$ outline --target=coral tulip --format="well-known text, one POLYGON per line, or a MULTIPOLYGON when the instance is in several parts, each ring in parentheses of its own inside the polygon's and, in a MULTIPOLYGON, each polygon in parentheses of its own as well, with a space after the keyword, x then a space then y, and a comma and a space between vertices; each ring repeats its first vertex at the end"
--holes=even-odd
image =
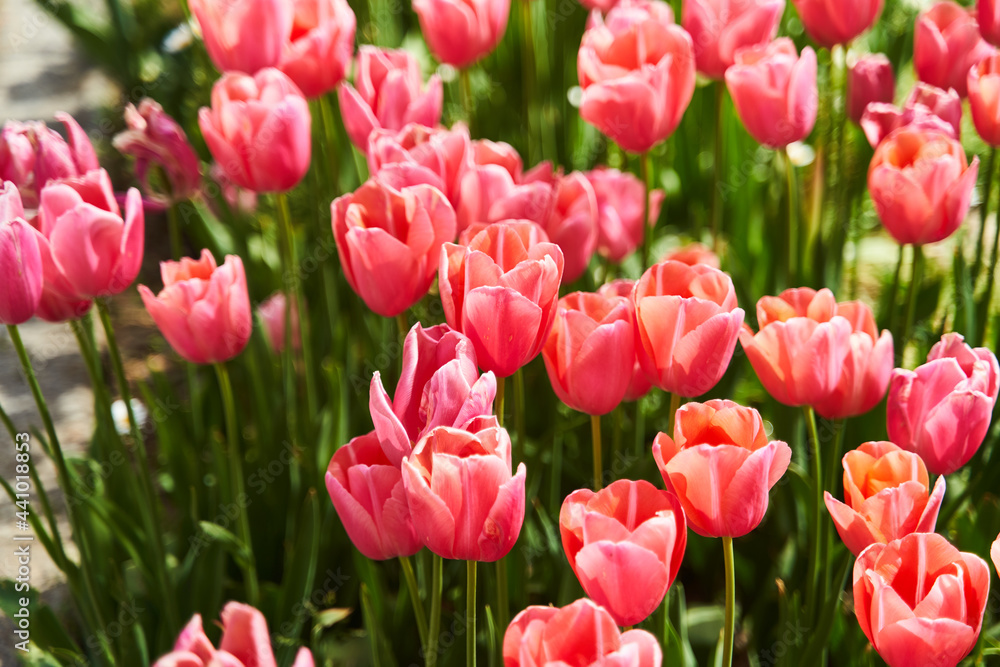
POLYGON ((144 304, 163 335, 179 355, 190 362, 198 364, 222 363, 236 357, 246 346, 252 331, 252 318, 243 261, 236 255, 226 256, 223 266, 218 267, 211 251, 204 249, 199 260, 183 257, 179 262, 169 261, 160 264, 163 289, 156 297, 147 286, 139 285, 139 291, 144 304))
POLYGON ((995 0, 977 0, 977 9, 976 14, 978 26, 982 36, 986 41, 995 46, 1000 45, 1000 4, 995 0))
POLYGON ((895 88, 895 79, 890 60, 883 54, 869 54, 858 59, 849 66, 847 97, 847 115, 854 123, 859 123, 868 105, 872 103, 890 103, 894 100, 895 88))
POLYGON ((446 195, 455 209, 459 208, 461 181, 468 167, 470 144, 468 129, 460 122, 451 129, 426 127, 410 122, 402 130, 376 129, 370 133, 367 154, 370 174, 387 183, 395 183, 397 188, 404 184, 424 183, 434 185, 446 195))
MULTIPOLYGON (((273 349, 280 352, 285 348, 285 321, 287 300, 284 293, 276 292, 257 307, 257 314, 260 318, 265 328, 269 340, 273 349)), ((301 349, 301 336, 297 305, 293 303, 290 319, 293 345, 293 349, 301 349)))
POLYGON ((461 180, 457 206, 458 225, 461 232, 475 223, 502 220, 501 211, 511 206, 507 201, 523 197, 538 196, 546 200, 538 202, 536 211, 528 219, 536 220, 549 209, 550 186, 548 182, 523 183, 523 166, 521 158, 510 145, 486 140, 472 141, 467 157, 468 163, 461 180), (538 189, 541 195, 532 195, 538 189))
POLYGON ((695 84, 695 62, 691 37, 681 27, 674 24, 670 7, 659 0, 626 0, 610 10, 605 18, 594 12, 581 42, 577 65, 579 82, 583 92, 580 108, 581 117, 629 152, 642 153, 664 140, 676 129, 692 97, 695 84))
POLYGON ((762 419, 757 411, 726 400, 712 400, 705 403, 687 403, 677 411, 673 439, 663 432, 657 434, 653 447, 653 454, 667 488, 679 498, 689 525, 698 534, 709 537, 740 537, 755 529, 762 520, 768 505, 768 492, 785 472, 790 461, 791 451, 785 442, 767 440, 762 419))
POLYGON ((17 325, 27 321, 35 314, 41 300, 43 285, 43 267, 36 231, 26 222, 19 192, 13 182, 4 181, 0 190, 0 324, 17 325))
POLYGON ((974 647, 980 631, 990 583, 989 570, 985 560, 973 554, 960 552, 943 537, 933 533, 914 533, 884 545, 875 543, 862 552, 855 563, 853 578, 854 608, 860 627, 881 657, 892 667, 933 664, 943 667, 954 667, 974 647))
POLYGON ((667 261, 653 266, 645 272, 635 288, 633 296, 636 312, 636 353, 646 375, 660 389, 685 397, 699 396, 714 387, 728 368, 744 318, 744 311, 737 307, 735 290, 731 279, 727 274, 703 264, 691 266, 675 261, 667 261))
POLYGON ((545 229, 550 240, 559 246, 564 256, 564 268, 563 281, 568 284, 578 279, 586 270, 598 242, 598 206, 594 189, 589 180, 580 172, 573 172, 557 179, 552 192, 552 209, 548 216, 538 223, 545 229))
POLYGON ((915 130, 931 130, 941 132, 956 140, 960 138, 962 110, 962 100, 952 88, 946 91, 926 83, 917 82, 902 109, 891 104, 873 102, 867 106, 860 120, 860 124, 873 148, 877 147, 884 139, 897 129, 907 126, 915 130))
POLYGON ((843 477, 845 502, 837 501, 828 491, 824 494, 826 506, 845 546, 856 556, 871 544, 879 543, 885 544, 909 534, 934 532, 936 521, 946 489, 945 477, 939 477, 931 493, 926 466, 918 455, 903 450, 890 442, 866 442, 843 457, 844 473, 843 477))
POLYGON ((970 68, 968 76, 968 90, 970 106, 973 121, 977 131, 982 139, 993 147, 1000 146, 1000 54, 995 54, 984 59, 974 66, 970 68))
POLYGON ((190 0, 189 7, 197 20, 208 53, 216 67, 223 72, 241 72, 252 75, 262 69, 279 65, 292 29, 293 19, 293 4, 288 0, 190 0))
POLYGON ((648 228, 653 227, 659 216, 665 193, 659 189, 652 190, 649 197, 649 214, 645 224, 643 223, 645 187, 641 181, 630 173, 604 167, 600 167, 584 174, 594 188, 598 210, 598 228, 597 253, 619 264, 641 245, 648 228))
POLYGON ((311 98, 318 97, 335 89, 344 78, 352 60, 356 25, 355 14, 346 0, 294 0, 294 15, 289 42, 277 67, 291 79, 304 95, 311 98))
POLYGON ((690 243, 667 253, 663 257, 661 261, 678 261, 693 266, 697 264, 704 264, 713 268, 719 269, 721 265, 718 255, 706 246, 700 243, 690 243))
POLYGON ((631 626, 644 620, 658 607, 677 574, 686 548, 686 529, 683 509, 677 497, 644 481, 618 480, 597 493, 587 489, 576 490, 563 501, 559 519, 561 539, 567 559, 588 596, 609 611, 619 626, 631 626))
POLYGON ((888 438, 905 449, 919 454, 933 474, 950 474, 965 465, 981 445, 989 428, 992 412, 997 399, 1000 370, 996 356, 986 348, 969 348, 958 333, 947 333, 931 350, 925 363, 914 371, 895 369, 890 382, 887 415, 888 438))
POLYGON ((505 33, 510 9, 510 0, 414 0, 413 9, 417 15, 423 35, 432 54, 440 61, 458 68, 463 68, 473 64, 494 50, 505 33))
POLYGON ((691 35, 698 72, 712 79, 722 79, 727 69, 734 64, 736 51, 745 47, 766 44, 775 38, 785 6, 785 0, 688 0, 683 3, 682 22, 684 29, 691 35))
POLYGON ((967 76, 971 67, 994 52, 993 48, 983 40, 980 34, 974 11, 963 7, 954 2, 944 1, 934 5, 918 16, 914 36, 914 67, 920 80, 946 90, 952 87, 963 99, 967 94, 967 76))
POLYGON ((883 7, 883 0, 850 0, 846 2, 839 0, 792 0, 808 33, 820 46, 828 48, 838 44, 847 44, 871 27, 876 21, 883 7))
MULTIPOLYGON (((652 389, 652 384, 643 370, 637 356, 635 357, 630 383, 624 395, 624 401, 634 401, 646 395, 652 389)), ((598 293, 607 298, 618 296, 627 298, 632 315, 633 323, 635 318, 635 308, 632 299, 635 282, 627 279, 617 279, 603 285, 599 288, 598 293)))

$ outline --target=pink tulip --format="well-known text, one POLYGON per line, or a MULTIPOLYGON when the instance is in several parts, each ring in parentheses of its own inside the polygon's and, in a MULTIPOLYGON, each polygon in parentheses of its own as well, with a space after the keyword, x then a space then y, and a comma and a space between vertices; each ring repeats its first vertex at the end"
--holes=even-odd
POLYGON ((986 41, 995 46, 1000 45, 1000 4, 995 0, 977 0, 977 9, 976 16, 979 29, 982 36, 986 41))
POLYGON ((933 533, 946 488, 944 476, 939 477, 931 494, 927 470, 923 461, 915 454, 904 451, 890 442, 867 442, 843 456, 845 503, 837 501, 829 492, 825 492, 825 504, 844 544, 856 556, 871 544, 878 543, 885 544, 911 533, 933 533))
POLYGON ((736 51, 745 47, 766 44, 775 38, 785 6, 785 0, 689 0, 683 3, 682 23, 685 30, 691 35, 698 72, 712 79, 722 79, 727 69, 734 64, 736 51))
POLYGON ((719 269, 721 265, 718 255, 705 245, 698 243, 690 243, 665 254, 661 261, 678 261, 693 266, 697 264, 704 264, 713 268, 719 269))
POLYGON ((883 0, 850 0, 846 2, 835 0, 792 0, 808 33, 820 46, 828 48, 838 44, 847 44, 871 27, 876 21, 883 7, 883 0))
MULTIPOLYGON (((284 351, 285 342, 285 321, 287 300, 283 292, 276 292, 257 307, 257 314, 263 323, 269 340, 273 349, 278 352, 284 351)), ((293 304, 290 320, 292 333, 293 349, 301 349, 301 338, 297 304, 293 304)))
POLYGON ((348 283, 373 311, 385 317, 394 317, 404 312, 426 294, 437 271, 442 244, 454 240, 456 232, 455 213, 443 193, 429 185, 418 185, 397 190, 373 178, 363 184, 356 192, 341 196, 332 203, 333 230, 341 265, 348 283))
POLYGON ((161 106, 152 98, 143 98, 137 108, 131 104, 126 105, 124 116, 127 129, 114 137, 113 144, 120 152, 135 158, 135 173, 143 187, 143 191, 149 199, 165 206, 190 198, 199 191, 201 178, 199 158, 190 144, 184 131, 176 121, 164 112, 161 106), (167 188, 162 192, 151 185, 149 177, 150 167, 159 167, 166 179, 167 188))
POLYGON ((559 518, 560 532, 564 551, 574 572, 588 596, 609 611, 619 626, 631 626, 644 620, 660 605, 680 566, 686 546, 686 525, 680 501, 671 493, 659 490, 647 481, 618 480, 597 493, 587 489, 575 490, 563 502, 559 518))
POLYGON ((510 9, 510 0, 414 0, 413 7, 429 49, 438 60, 457 68, 464 68, 473 64, 493 51, 505 33, 510 9))
POLYGON ((24 323, 34 315, 39 306, 43 287, 43 268, 36 231, 26 222, 19 192, 12 181, 4 181, 0 190, 0 324, 15 325, 24 323))
POLYGON ((439 325, 425 329, 417 322, 404 340, 402 370, 393 401, 389 400, 378 372, 374 374, 370 387, 369 407, 376 433, 389 460, 398 467, 404 457, 410 453, 414 444, 430 431, 439 426, 463 428, 476 418, 491 414, 497 387, 494 375, 490 372, 480 375, 477 369, 475 352, 469 338, 445 325, 439 325))
POLYGON ((995 54, 984 59, 970 69, 968 75, 968 90, 971 113, 974 124, 979 135, 987 143, 994 147, 1000 145, 1000 54, 995 54))
POLYGON ((735 289, 729 275, 705 265, 690 266, 677 261, 667 261, 653 266, 645 272, 635 288, 633 299, 636 310, 636 353, 646 375, 660 389, 685 397, 699 396, 714 387, 728 368, 744 318, 744 311, 737 306, 735 289))
POLYGON ((372 176, 397 187, 422 183, 433 185, 443 192, 455 208, 459 206, 461 181, 468 167, 470 144, 468 129, 460 122, 451 129, 426 127, 411 122, 399 131, 384 129, 375 130, 370 134, 367 152, 369 171, 372 176))
POLYGON ((948 333, 932 347, 925 364, 912 371, 896 368, 890 381, 887 414, 887 428, 890 439, 905 449, 919 454, 933 474, 951 474, 966 464, 981 445, 989 428, 993 409, 997 400, 1000 371, 996 356, 986 348, 969 348, 958 333, 948 333))
MULTIPOLYGON (((646 395, 652 389, 652 384, 643 371, 637 355, 633 363, 633 368, 630 381, 623 400, 628 401, 634 401, 646 395)), ((635 318, 635 308, 632 298, 635 282, 627 279, 617 279, 603 285, 599 288, 598 293, 608 299, 618 296, 625 297, 628 301, 633 322, 635 318)))
POLYGON ((906 102, 906 108, 915 108, 922 107, 951 126, 954 131, 954 138, 959 139, 961 134, 962 108, 962 99, 952 87, 947 90, 922 82, 916 82, 906 102))
POLYGON ((879 335, 871 309, 860 301, 837 304, 837 314, 846 318, 853 326, 840 380, 831 394, 814 405, 816 412, 828 419, 841 419, 866 413, 879 403, 887 390, 894 363, 894 349, 892 334, 886 329, 879 335))
POLYGON ((29 125, 16 121, 8 120, 0 130, 0 181, 10 181, 19 187, 29 187, 33 178, 35 163, 35 150, 29 134, 29 125))
POLYGON ((673 439, 661 431, 654 441, 653 454, 667 488, 679 498, 689 525, 698 534, 709 537, 740 537, 755 529, 762 520, 768 505, 768 492, 785 472, 790 461, 791 451, 786 443, 779 441, 768 442, 761 417, 757 411, 726 400, 712 400, 705 403, 687 403, 677 411, 673 439))
POLYGON ((999 574, 1000 572, 1000 534, 997 538, 993 543, 991 547, 991 553, 990 551, 991 558, 999 574))
POLYGON ((868 184, 872 200, 884 227, 898 243, 920 245, 942 241, 957 230, 968 211, 978 172, 978 156, 969 166, 961 144, 941 132, 904 127, 894 132, 879 145, 871 162, 868 174, 868 184))
POLYGON ((146 285, 139 285, 139 292, 146 308, 164 336, 178 354, 190 363, 201 364, 223 363, 239 355, 247 344, 252 331, 252 318, 243 261, 236 255, 227 255, 223 267, 218 267, 211 252, 204 248, 199 259, 183 258, 179 261, 162 262, 160 268, 164 287, 156 297, 146 285))
POLYGON ((695 62, 691 38, 686 31, 673 23, 673 16, 669 6, 659 0, 623 0, 604 17, 594 12, 580 46, 577 65, 579 82, 583 90, 580 112, 582 118, 593 125, 628 152, 643 153, 664 140, 676 129, 692 97, 695 83, 695 62))
POLYGON ((967 96, 967 76, 971 67, 994 52, 993 48, 982 39, 974 12, 950 1, 944 1, 936 4, 918 16, 914 37, 914 67, 920 80, 946 90, 953 87, 962 99, 967 96))
POLYGON ((230 180, 238 186, 257 192, 280 192, 289 190, 302 179, 309 167, 311 151, 310 135, 311 119, 307 102, 293 82, 277 69, 267 68, 252 76, 235 73, 226 73, 213 86, 211 108, 203 107, 199 110, 199 125, 212 155, 230 180))
POLYGON ((777 297, 762 297, 757 304, 759 332, 755 335, 747 328, 740 332, 740 341, 759 379, 770 395, 780 402, 792 406, 815 406, 831 395, 841 382, 845 360, 852 351, 852 322, 838 313, 834 295, 827 288, 817 292, 809 288, 788 289, 777 297))
POLYGON ((366 557, 377 561, 416 554, 422 547, 413 525, 400 469, 387 458, 375 431, 353 439, 345 445, 337 449, 326 472, 326 486, 337 513, 352 543, 366 557))
POLYGON ((960 552, 940 535, 932 533, 914 533, 885 545, 873 544, 860 554, 855 564, 853 577, 854 607, 860 627, 875 649, 890 667, 908 667, 915 665, 956 666, 974 646, 979 635, 989 590, 990 576, 986 561, 973 554, 960 552))
POLYGON ((847 115, 854 123, 859 123, 866 109, 870 103, 890 103, 894 100, 895 88, 895 79, 890 60, 883 54, 870 54, 857 59, 849 68, 847 96, 847 115))
POLYGON ((592 415, 603 415, 611 411, 622 401, 631 381, 635 362, 633 309, 628 298, 621 296, 605 296, 601 294, 576 292, 560 299, 555 322, 543 349, 543 357, 550 382, 558 398, 573 409, 592 415))
POLYGON ((506 430, 497 426, 495 417, 474 419, 473 432, 441 426, 430 431, 402 461, 402 474, 413 522, 419 539, 434 553, 447 559, 491 562, 501 559, 511 550, 520 532, 524 517, 526 468, 521 462, 515 475, 511 474, 511 443, 506 430))
POLYGON ((662 663, 662 651, 656 638, 646 630, 632 630, 622 633, 610 613, 589 599, 582 598, 562 608, 547 606, 530 606, 516 616, 506 630, 502 647, 504 667, 542 667, 546 665, 660 667, 662 663))
POLYGON ((791 143, 805 139, 813 129, 818 109, 817 66, 815 53, 811 47, 805 47, 799 57, 790 38, 780 38, 768 44, 744 48, 737 53, 735 64, 726 71, 725 80, 739 117, 750 134, 760 143, 771 148, 783 148, 791 143))
POLYGON ((652 228, 659 217, 660 210, 664 197, 663 190, 655 189, 650 193, 649 214, 645 225, 643 224, 645 185, 630 173, 604 167, 599 167, 585 174, 595 193, 598 210, 598 228, 597 253, 618 264, 641 245, 648 228, 652 228))
POLYGON ((257 208, 258 198, 256 192, 238 186, 231 181, 217 162, 213 162, 209 171, 210 178, 217 184, 229 208, 238 214, 253 214, 257 208))
POLYGON ((353 58, 356 21, 355 14, 346 0, 293 0, 294 15, 289 42, 277 67, 283 71, 307 97, 314 98, 333 90, 344 78, 353 58))
POLYGON ((578 279, 586 270, 597 244, 598 238, 598 205, 594 189, 589 180, 580 172, 573 172, 568 175, 559 177, 553 189, 553 206, 549 215, 540 223, 545 230, 551 241, 559 246, 563 253, 565 261, 563 280, 568 284, 578 279))
MULTIPOLYGON (((181 632, 171 652, 157 660, 153 667, 276 667, 277 663, 272 649, 266 620, 261 612, 254 608, 238 602, 228 602, 221 613, 222 637, 218 650, 214 648, 204 632, 200 614, 195 614, 181 632)), ((300 648, 292 667, 314 667, 312 653, 305 648, 300 648)))
POLYGON ((946 91, 926 83, 917 82, 902 109, 890 104, 873 102, 866 107, 860 123, 872 147, 877 147, 887 136, 900 127, 909 126, 913 129, 934 130, 942 132, 957 140, 960 136, 962 109, 962 100, 952 88, 946 91))
POLYGON ((509 221, 490 224, 468 241, 468 245, 445 244, 442 251, 438 283, 446 319, 451 328, 461 331, 472 340, 480 368, 493 372, 500 377, 507 377, 538 355, 547 338, 556 314, 559 286, 563 271, 563 255, 558 246, 549 242, 538 226, 526 221, 509 221))
POLYGON ((374 129, 400 130, 411 122, 432 128, 439 123, 442 109, 443 92, 440 76, 432 76, 424 87, 419 63, 409 51, 381 49, 370 46, 360 46, 354 87, 345 82, 338 89, 338 98, 345 128, 353 144, 361 151, 367 150, 369 136, 374 129))
MULTIPOLYGON (((499 201, 515 196, 522 184, 523 166, 521 158, 510 145, 486 140, 472 141, 467 156, 468 163, 463 173, 457 199, 458 228, 461 232, 474 223, 500 220, 500 210, 508 205, 499 201)), ((548 202, 541 205, 547 210, 548 202)), ((549 190, 542 189, 547 194, 549 190)))
POLYGON ((197 20, 209 56, 220 72, 240 72, 252 75, 262 69, 277 66, 280 61, 292 28, 293 18, 293 4, 288 0, 190 0, 189 7, 197 20))

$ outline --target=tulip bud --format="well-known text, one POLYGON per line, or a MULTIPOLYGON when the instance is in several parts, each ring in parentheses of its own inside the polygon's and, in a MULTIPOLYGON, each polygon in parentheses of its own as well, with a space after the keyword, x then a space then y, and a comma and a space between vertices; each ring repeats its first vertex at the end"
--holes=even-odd
POLYGON ((894 100, 895 86, 894 76, 891 64, 886 56, 882 54, 871 54, 858 59, 849 67, 847 97, 847 115, 854 123, 859 123, 869 103, 890 103, 894 100))

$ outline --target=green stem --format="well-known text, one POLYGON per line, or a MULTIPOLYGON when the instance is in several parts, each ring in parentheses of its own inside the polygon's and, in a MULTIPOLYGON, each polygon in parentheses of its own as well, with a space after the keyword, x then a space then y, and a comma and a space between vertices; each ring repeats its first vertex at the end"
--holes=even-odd
POLYGON ((327 158, 330 171, 329 177, 336 193, 340 193, 340 167, 337 150, 337 143, 333 129, 333 115, 328 95, 321 95, 318 100, 323 138, 322 144, 327 158))
POLYGON ((642 224, 643 232, 641 251, 641 271, 645 271, 648 265, 649 252, 655 227, 653 228, 649 227, 650 199, 652 188, 652 184, 649 152, 648 151, 640 155, 640 176, 645 188, 642 224))
POLYGON ((396 316, 396 322, 401 345, 405 341, 409 328, 408 319, 405 311, 396 316))
POLYGON ((672 438, 674 437, 674 433, 676 414, 680 407, 681 395, 674 393, 670 393, 668 421, 668 428, 667 433, 672 438))
POLYGON ((523 88, 525 121, 527 126, 527 156, 530 163, 534 164, 537 160, 534 149, 534 138, 532 118, 532 99, 535 88, 536 69, 533 25, 531 0, 515 0, 520 6, 521 10, 523 35, 522 44, 522 53, 524 84, 523 88))
POLYGON ((823 505, 823 479, 815 414, 812 408, 808 406, 802 406, 805 415, 811 448, 812 473, 814 490, 814 496, 812 506, 812 546, 810 552, 810 563, 806 602, 807 617, 811 623, 815 617, 816 601, 818 582, 821 575, 820 568, 821 551, 825 551, 821 543, 821 509, 823 505))
POLYGON ((635 400, 635 431, 634 448, 636 457, 641 456, 645 437, 645 416, 642 410, 642 397, 635 400))
POLYGON ((602 459, 601 426, 599 415, 591 415, 592 444, 593 454, 593 485, 594 491, 598 491, 602 489, 603 466, 602 459))
POLYGON ((726 90, 725 81, 717 81, 715 85, 715 137, 713 171, 714 184, 712 196, 711 228, 712 234, 713 250, 717 255, 720 251, 720 238, 722 230, 723 204, 721 194, 724 131, 723 122, 723 109, 726 90))
POLYGON ((787 234, 786 238, 787 248, 786 264, 785 268, 786 274, 786 287, 791 287, 798 283, 798 266, 800 237, 796 212, 796 189, 794 168, 786 152, 779 151, 784 163, 787 188, 787 216, 786 225, 787 234))
POLYGON ((381 667, 381 660, 379 646, 379 634, 370 592, 368 586, 362 581, 360 589, 362 611, 369 638, 372 657, 374 667, 381 667))
POLYGON ((496 395, 494 403, 494 412, 500 426, 503 426, 504 422, 505 394, 505 390, 506 378, 502 377, 496 377, 496 395))
POLYGON ((475 667, 476 663, 476 594, 477 562, 470 559, 467 563, 467 585, 466 608, 466 652, 467 656, 466 663, 467 667, 475 667))
MULTIPOLYGON (((836 171, 838 181, 843 193, 848 189, 848 182, 846 172, 846 160, 848 152, 846 148, 847 110, 846 104, 848 71, 846 54, 850 44, 835 48, 841 50, 839 73, 840 103, 836 119, 837 144, 836 171)), ((842 194, 837 200, 837 211, 838 215, 837 224, 834 231, 832 254, 835 268, 835 284, 840 284, 841 269, 843 261, 843 249, 848 227, 850 226, 850 196, 842 194)))
POLYGON ((433 667, 437 664, 439 639, 441 622, 441 605, 443 578, 443 557, 433 553, 432 560, 431 608, 428 641, 428 648, 425 653, 425 667, 433 667))
POLYGON ((522 457, 524 452, 526 437, 524 417, 525 417, 524 388, 524 376, 523 369, 518 369, 514 375, 514 422, 522 457))
POLYGON ((469 128, 470 136, 474 136, 473 129, 473 102, 471 88, 471 84, 469 67, 465 67, 460 70, 460 94, 462 99, 462 103, 466 118, 469 128))
POLYGON ((214 365, 220 387, 225 415, 228 454, 230 466, 231 500, 239 509, 238 531, 240 539, 247 552, 245 578, 247 601, 252 607, 257 605, 259 588, 245 496, 242 460, 243 456, 241 451, 236 409, 230 376, 227 367, 221 362, 214 365))
POLYGON ((985 181, 983 191, 983 200, 980 210, 980 226, 971 276, 974 285, 977 280, 982 267, 982 262, 984 253, 985 231, 988 216, 988 212, 997 151, 996 147, 991 147, 987 164, 985 181))
POLYGON ((725 592, 726 596, 725 608, 722 667, 731 667, 732 663, 735 622, 735 582, 732 537, 723 536, 723 542, 725 569, 725 592))
POLYGON ((428 630, 425 612, 420 598, 419 591, 412 564, 410 557, 400 555, 399 560, 412 602, 415 617, 422 647, 426 653, 428 649, 428 630))
POLYGON ((899 353, 901 357, 904 353, 911 334, 915 315, 917 298, 918 298, 924 265, 924 257, 921 246, 913 245, 913 262, 906 314, 903 332, 900 341, 899 353))
POLYGON ((899 306, 902 269, 904 262, 904 245, 899 245, 899 255, 894 274, 891 288, 890 289, 890 299, 887 321, 887 327, 898 340, 898 332, 896 329, 896 314, 899 306))
POLYGON ((498 597, 497 614, 498 624, 503 633, 509 624, 508 578, 507 573, 506 557, 496 560, 497 593, 498 597))
MULTIPOLYGON (((991 257, 989 272, 987 278, 987 284, 983 312, 982 321, 979 325, 981 330, 978 340, 982 343, 985 339, 986 329, 986 325, 989 320, 989 312, 997 279, 997 268, 1000 261, 1000 215, 997 215, 996 228, 991 257)), ((997 327, 997 336, 1000 340, 1000 327, 997 327)))

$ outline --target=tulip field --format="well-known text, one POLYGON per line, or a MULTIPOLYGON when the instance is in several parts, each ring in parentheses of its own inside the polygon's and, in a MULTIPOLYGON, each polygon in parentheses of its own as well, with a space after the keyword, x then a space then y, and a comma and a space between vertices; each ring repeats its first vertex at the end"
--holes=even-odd
POLYGON ((335 0, 34 0, 122 94, 114 103, 85 115, 53 108, 48 118, 6 118, 0 136, 0 352, 22 371, 16 386, 3 387, 0 420, 13 465, 2 472, 4 520, 16 528, 0 562, 3 643, 22 664, 139 667, 488 666, 838 666, 945 667, 1000 664, 1000 289, 1000 163, 1000 0, 335 0), (68 401, 42 388, 51 370, 28 353, 38 325, 60 331, 87 372, 88 443, 81 453, 53 414, 68 401), (30 563, 44 555, 58 571, 61 596, 43 595, 30 563), (42 483, 41 465, 54 467, 56 485, 42 483))

